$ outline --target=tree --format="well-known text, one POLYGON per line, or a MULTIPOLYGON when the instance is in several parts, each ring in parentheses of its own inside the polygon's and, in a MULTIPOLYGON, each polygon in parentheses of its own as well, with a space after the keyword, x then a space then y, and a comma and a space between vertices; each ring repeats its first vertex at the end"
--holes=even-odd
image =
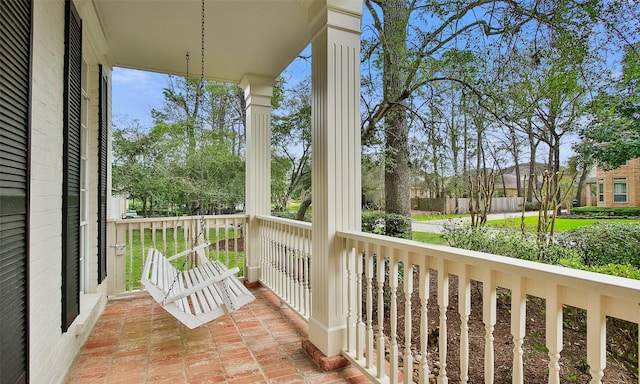
POLYGON ((278 108, 274 110, 271 141, 274 152, 272 159, 272 167, 276 166, 273 171, 280 170, 280 176, 272 171, 272 191, 275 200, 276 210, 284 211, 293 194, 310 198, 310 181, 307 185, 302 181, 310 176, 311 148, 311 91, 310 78, 302 81, 293 87, 283 90, 281 101, 278 108), (281 187, 274 189, 273 187, 278 185, 281 187))
POLYGON ((159 135, 149 129, 142 127, 137 119, 131 121, 124 117, 120 117, 114 122, 113 133, 113 163, 112 167, 113 187, 113 193, 124 195, 132 199, 138 199, 142 204, 142 215, 148 218, 154 206, 172 199, 171 192, 162 187, 170 184, 169 177, 171 166, 165 160, 171 157, 165 155, 169 148, 159 135))
POLYGON ((142 200, 145 213, 156 205, 187 205, 193 215, 198 212, 215 213, 231 211, 244 201, 244 118, 243 109, 236 85, 211 82, 188 78, 169 77, 168 85, 164 92, 165 104, 163 110, 151 110, 155 123, 152 129, 143 129, 133 124, 114 130, 114 184, 124 193, 142 200))
POLYGON ((615 82, 612 90, 597 95, 590 105, 592 117, 590 122, 580 133, 582 141, 576 150, 596 159, 601 167, 605 169, 613 169, 625 164, 627 160, 640 157, 640 54, 638 50, 640 46, 637 44, 633 46, 628 46, 622 62, 622 76, 615 82))
MULTIPOLYGON (((463 47, 479 55, 488 50, 503 53, 508 49, 532 46, 544 35, 572 36, 574 42, 589 41, 597 23, 608 31, 618 26, 610 21, 615 18, 606 10, 610 5, 592 1, 582 2, 567 0, 549 2, 531 1, 520 2, 480 0, 472 1, 431 2, 415 0, 365 0, 365 7, 371 16, 372 24, 369 29, 365 27, 366 37, 363 43, 363 90, 364 106, 362 136, 364 142, 382 139, 384 143, 385 169, 385 190, 386 212, 410 215, 409 192, 409 176, 411 168, 409 152, 409 116, 415 112, 411 103, 416 91, 435 82, 455 81, 462 85, 467 92, 476 94, 478 105, 483 109, 488 107, 482 78, 499 71, 500 62, 487 66, 475 82, 435 69, 430 62, 442 58, 446 52, 463 47), (383 134, 377 133, 381 126, 383 134)), ((558 128, 564 131, 564 117, 554 114, 557 105, 563 105, 567 100, 553 99, 539 109, 537 120, 546 125, 548 135, 543 137, 552 145, 551 154, 557 158, 558 128)), ((616 8, 634 8, 632 4, 615 3, 616 8)), ((559 86, 560 72, 554 72, 555 84, 559 86)), ((563 72, 575 77, 572 72, 563 72)), ((562 48, 571 46, 563 43, 562 48)))
MULTIPOLYGON (((577 178, 577 182, 575 199, 580 203, 581 198, 588 176, 589 172, 593 169, 594 163, 593 157, 587 156, 583 153, 578 152, 575 156, 570 157, 568 160, 568 164, 571 177, 577 178)), ((587 191, 587 193, 591 193, 591 191, 587 191)))

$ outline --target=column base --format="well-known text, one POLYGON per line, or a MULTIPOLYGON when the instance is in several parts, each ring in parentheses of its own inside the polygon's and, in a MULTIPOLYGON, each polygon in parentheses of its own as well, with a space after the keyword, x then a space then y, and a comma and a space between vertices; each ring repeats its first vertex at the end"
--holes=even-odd
POLYGON ((261 275, 261 267, 259 266, 257 267, 245 267, 244 274, 245 278, 245 282, 250 283, 259 282, 261 275))
POLYGON ((340 355, 332 356, 329 357, 324 355, 321 351, 310 342, 310 340, 306 338, 302 340, 302 348, 323 371, 331 371, 339 369, 344 367, 350 364, 349 360, 344 357, 340 355))

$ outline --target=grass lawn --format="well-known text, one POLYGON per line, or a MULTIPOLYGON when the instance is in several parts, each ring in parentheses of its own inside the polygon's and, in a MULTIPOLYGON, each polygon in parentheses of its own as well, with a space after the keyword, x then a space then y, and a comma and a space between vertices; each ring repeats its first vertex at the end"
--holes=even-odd
MULTIPOLYGON (((596 223, 603 222, 638 222, 638 220, 626 219, 589 219, 591 218, 580 219, 558 218, 555 223, 555 231, 560 232, 569 230, 585 226, 590 226, 596 223)), ((486 225, 491 227, 508 229, 519 230, 520 228, 521 218, 509 218, 507 219, 493 220, 487 221, 486 225)), ((530 231, 535 231, 537 225, 538 217, 536 216, 527 216, 525 219, 525 228, 530 231)))
POLYGON ((422 242, 430 244, 443 245, 448 245, 448 244, 441 234, 432 233, 424 232, 416 232, 412 232, 413 240, 422 242))
MULTIPOLYGON (((144 229, 144 252, 142 249, 142 244, 139 230, 132 230, 131 248, 129 248, 129 242, 127 242, 126 256, 127 289, 137 289, 141 288, 140 278, 142 272, 143 254, 145 258, 149 248, 154 248, 159 249, 162 253, 162 234, 159 228, 156 233, 156 244, 153 243, 151 229, 144 229), (132 258, 128 253, 132 250, 132 258)), ((238 276, 242 276, 244 261, 244 252, 224 249, 224 245, 220 249, 216 249, 215 243, 227 240, 230 242, 230 247, 235 246, 233 239, 242 235, 230 227, 230 229, 210 229, 208 236, 208 241, 213 245, 209 252, 209 258, 219 260, 228 267, 232 268, 237 266, 240 270, 238 276)), ((173 229, 167 229, 166 257, 183 251, 192 246, 194 244, 187 244, 184 240, 184 233, 181 229, 177 233, 177 243, 174 242, 173 233, 173 229)), ((184 265, 184 259, 182 258, 172 263, 179 269, 182 270, 184 265)))
MULTIPOLYGON (((292 212, 297 212, 299 209, 301 205, 301 202, 299 201, 291 201, 293 202, 289 202, 286 209, 292 212)), ((312 211, 312 205, 307 208, 307 213, 311 213, 312 211)))

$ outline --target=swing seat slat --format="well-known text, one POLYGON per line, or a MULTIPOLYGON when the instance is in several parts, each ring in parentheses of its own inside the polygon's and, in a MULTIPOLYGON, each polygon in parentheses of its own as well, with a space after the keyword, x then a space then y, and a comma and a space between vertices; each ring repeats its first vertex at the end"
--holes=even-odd
POLYGON ((209 261, 203 250, 210 245, 206 243, 167 258, 157 249, 149 249, 143 270, 141 282, 154 299, 168 312, 185 325, 191 329, 207 323, 220 316, 238 309, 242 306, 256 299, 235 274, 240 270, 236 267, 229 269, 217 260, 209 261), (171 262, 181 257, 186 257, 195 252, 198 258, 198 266, 180 272, 171 262))

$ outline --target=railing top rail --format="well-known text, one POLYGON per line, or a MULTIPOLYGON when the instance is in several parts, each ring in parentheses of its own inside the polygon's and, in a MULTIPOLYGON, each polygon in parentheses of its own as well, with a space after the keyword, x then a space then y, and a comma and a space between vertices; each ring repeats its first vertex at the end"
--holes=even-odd
POLYGON ((603 295, 616 297, 638 303, 640 306, 640 280, 608 275, 560 266, 541 263, 446 246, 427 244, 416 241, 354 231, 337 231, 338 237, 355 241, 379 243, 382 248, 399 250, 415 254, 423 254, 430 257, 439 258, 455 263, 488 268, 492 270, 520 276, 531 279, 542 281, 586 291, 597 291, 603 295))
MULTIPOLYGON (((177 221, 199 220, 203 217, 198 215, 191 216, 169 216, 146 218, 118 219, 111 218, 106 221, 117 223, 115 224, 142 223, 160 222, 167 221, 177 221)), ((249 217, 247 214, 231 214, 227 215, 205 215, 204 217, 205 221, 210 220, 219 220, 240 219, 245 220, 249 217)))
POLYGON ((262 215, 255 216, 260 220, 268 222, 273 222, 287 225, 304 229, 311 230, 312 228, 312 224, 308 222, 278 217, 274 216, 262 215))

